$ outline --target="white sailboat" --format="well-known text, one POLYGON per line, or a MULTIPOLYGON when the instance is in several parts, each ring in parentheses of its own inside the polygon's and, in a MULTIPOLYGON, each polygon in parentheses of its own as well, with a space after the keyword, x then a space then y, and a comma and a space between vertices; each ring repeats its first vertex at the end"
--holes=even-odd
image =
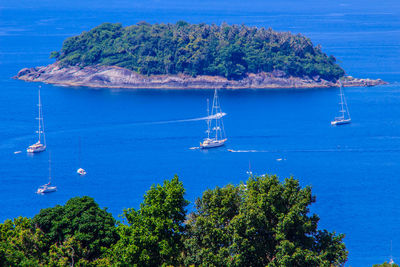
POLYGON ((389 265, 393 266, 394 263, 395 265, 395 263, 392 256, 392 239, 391 241, 391 254, 390 258, 389 265))
POLYGON ((27 152, 32 153, 36 153, 44 151, 46 148, 46 143, 44 130, 44 126, 43 117, 41 100, 40 95, 40 90, 39 88, 38 97, 38 111, 39 115, 37 119, 38 119, 38 132, 37 130, 38 136, 38 141, 34 144, 30 146, 27 148, 27 152))
POLYGON ((200 142, 200 148, 204 149, 218 147, 224 145, 227 140, 224 129, 222 117, 226 114, 222 112, 218 98, 217 89, 215 89, 214 94, 213 102, 211 112, 209 115, 209 109, 207 108, 208 117, 207 124, 208 128, 206 132, 207 132, 207 138, 204 139, 203 142, 200 142))
POLYGON ((253 176, 253 172, 251 170, 251 164, 249 159, 249 170, 245 173, 248 173, 246 174, 250 176, 248 177, 252 177, 253 176))
POLYGON ((51 186, 51 165, 50 154, 49 157, 49 181, 48 183, 43 185, 38 188, 36 193, 38 194, 42 194, 49 193, 57 191, 57 187, 55 186, 51 186))
MULTIPOLYGON (((78 172, 76 173, 82 176, 86 175, 86 171, 82 168, 78 168, 76 172, 78 172)), ((81 164, 81 141, 79 138, 79 164, 81 164)))
POLYGON ((341 114, 337 117, 332 121, 331 120, 331 125, 340 125, 347 124, 351 123, 351 119, 348 108, 346 99, 343 92, 343 88, 341 83, 339 80, 340 86, 340 101, 339 106, 340 104, 340 108, 339 113, 341 114))

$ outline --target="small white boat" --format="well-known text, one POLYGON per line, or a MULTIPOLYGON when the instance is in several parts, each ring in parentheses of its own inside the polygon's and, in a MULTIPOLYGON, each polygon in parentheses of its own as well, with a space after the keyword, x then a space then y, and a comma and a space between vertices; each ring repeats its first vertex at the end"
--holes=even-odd
POLYGON ((82 176, 85 175, 86 175, 86 171, 82 168, 79 168, 77 171, 78 174, 82 176))
POLYGON ((351 119, 348 108, 346 99, 344 95, 342 85, 340 81, 339 80, 340 86, 340 101, 339 106, 340 104, 340 109, 339 111, 340 115, 334 119, 331 123, 332 126, 338 125, 342 125, 351 123, 351 119))
POLYGON ((47 184, 43 185, 39 187, 36 193, 40 194, 49 193, 57 191, 57 187, 55 186, 50 186, 50 182, 47 184))
POLYGON ((211 116, 209 113, 209 108, 207 107, 208 118, 207 123, 208 128, 207 131, 207 136, 200 144, 200 148, 205 149, 219 147, 224 145, 227 140, 225 133, 223 124, 222 117, 226 115, 226 114, 222 112, 219 101, 216 88, 214 92, 213 106, 212 104, 211 116))
POLYGON ((38 121, 38 132, 37 130, 38 136, 38 141, 34 144, 28 147, 27 150, 28 153, 38 153, 46 150, 46 143, 44 130, 44 126, 42 108, 40 94, 40 90, 39 88, 38 96, 39 102, 38 107, 39 111, 38 121), (42 142, 43 139, 43 144, 42 142))
POLYGON ((36 193, 38 194, 42 194, 49 193, 57 191, 57 187, 55 186, 51 186, 51 166, 50 153, 49 156, 49 181, 48 183, 41 186, 37 189, 36 193))
MULTIPOLYGON (((81 138, 79 138, 79 164, 80 166, 82 161, 81 157, 82 159, 81 153, 82 155, 81 150, 81 138)), ((78 172, 76 173, 82 176, 86 175, 86 171, 82 168, 78 168, 76 172, 78 172)))

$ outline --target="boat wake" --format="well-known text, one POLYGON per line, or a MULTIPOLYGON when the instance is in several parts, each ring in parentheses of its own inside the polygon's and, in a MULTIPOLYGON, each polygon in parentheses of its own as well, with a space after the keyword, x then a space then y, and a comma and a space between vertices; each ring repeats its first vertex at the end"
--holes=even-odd
POLYGON ((336 149, 309 149, 287 150, 239 150, 227 149, 227 151, 235 153, 319 153, 344 152, 367 153, 384 152, 400 152, 400 149, 369 149, 347 148, 338 148, 336 149))
MULTIPOLYGON (((174 120, 162 121, 138 122, 118 124, 111 125, 97 126, 86 128, 81 128, 69 129, 54 131, 47 131, 47 134, 52 135, 57 134, 68 133, 72 133, 76 132, 80 133, 84 131, 96 131, 115 128, 116 127, 122 127, 142 125, 156 125, 178 123, 189 122, 202 121, 210 119, 226 117, 226 113, 216 113, 218 114, 203 117, 187 119, 174 120)), ((3 143, 0 143, 0 149, 4 148, 19 141, 31 139, 33 135, 23 135, 19 136, 5 140, 3 143)))
POLYGON ((240 150, 226 149, 230 152, 237 153, 249 153, 264 152, 270 152, 268 151, 252 150, 240 150))
POLYGON ((187 119, 175 120, 162 121, 148 122, 134 123, 137 124, 147 125, 158 124, 168 124, 173 123, 190 122, 199 121, 213 119, 217 118, 221 118, 227 115, 226 113, 222 112, 212 115, 198 118, 187 119))

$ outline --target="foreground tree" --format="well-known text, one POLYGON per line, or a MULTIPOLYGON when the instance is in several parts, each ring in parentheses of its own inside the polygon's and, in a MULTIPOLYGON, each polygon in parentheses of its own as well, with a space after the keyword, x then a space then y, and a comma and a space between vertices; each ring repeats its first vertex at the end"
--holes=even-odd
POLYGON ((101 258, 107 249, 118 240, 118 236, 115 225, 115 221, 111 214, 104 209, 100 209, 98 205, 92 198, 86 196, 84 197, 76 197, 71 199, 63 206, 58 205, 53 208, 42 209, 40 213, 33 218, 32 223, 34 227, 39 229, 45 234, 46 240, 46 250, 49 254, 48 258, 50 262, 56 265, 62 265, 76 263, 87 264, 101 258))
POLYGON ((185 264, 225 266, 334 266, 343 264, 347 258, 347 252, 343 241, 344 235, 336 235, 325 230, 321 231, 316 229, 319 219, 316 214, 309 216, 309 205, 316 201, 312 195, 310 187, 301 188, 298 181, 292 178, 287 179, 281 184, 276 176, 263 176, 261 177, 250 177, 246 184, 238 186, 229 185, 225 187, 206 191, 201 198, 196 201, 196 211, 189 216, 188 223, 188 236, 185 241, 186 253, 185 264))
POLYGON ((181 253, 183 246, 183 237, 185 229, 184 222, 186 214, 185 207, 189 204, 184 198, 185 191, 182 182, 181 183, 176 175, 171 181, 166 180, 163 185, 152 186, 144 197, 144 201, 140 206, 139 211, 131 208, 124 211, 124 215, 129 225, 125 225, 121 224, 118 228, 120 239, 113 248, 114 264, 126 266, 131 265, 143 266, 179 265, 181 253))
POLYGON ((318 219, 317 215, 309 215, 309 207, 315 200, 311 193, 310 187, 301 188, 298 181, 292 178, 280 183, 276 176, 250 177, 246 184, 236 186, 232 185, 205 191, 201 198, 197 199, 195 211, 187 216, 185 209, 189 202, 184 197, 185 191, 181 182, 176 175, 173 179, 164 181, 163 185, 153 185, 145 195, 143 202, 138 210, 132 208, 123 211, 127 224, 121 224, 117 227, 110 213, 100 208, 91 197, 72 198, 64 205, 42 210, 33 219, 21 218, 6 221, 0 225, 0 266, 184 266, 340 266, 347 260, 347 253, 343 240, 344 236, 323 230, 317 230, 318 219))
POLYGON ((0 266, 38 266, 43 259, 42 254, 45 249, 44 241, 46 240, 43 233, 38 229, 32 229, 31 219, 22 217, 20 217, 13 220, 7 220, 2 224, 0 224, 0 266))

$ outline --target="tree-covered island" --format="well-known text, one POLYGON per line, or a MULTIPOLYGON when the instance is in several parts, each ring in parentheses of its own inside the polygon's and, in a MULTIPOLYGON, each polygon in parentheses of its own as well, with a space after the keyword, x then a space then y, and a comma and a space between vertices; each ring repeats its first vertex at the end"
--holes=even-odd
MULTIPOLYGON (((314 46, 310 39, 300 34, 295 35, 288 32, 277 32, 269 28, 240 25, 190 24, 182 20, 174 24, 151 24, 143 22, 125 28, 121 24, 104 23, 89 31, 65 40, 60 51, 51 51, 51 56, 57 62, 48 66, 21 70, 16 77, 23 80, 38 81, 53 83, 107 87, 150 88, 152 87, 179 88, 264 88, 297 87, 321 87, 336 86, 337 80, 345 76, 345 72, 336 62, 335 57, 326 55, 319 45, 314 46)), ((345 85, 373 85, 383 83, 381 80, 355 79, 347 77, 344 81, 345 85)))
POLYGON ((281 183, 277 176, 250 177, 245 183, 207 190, 196 200, 194 210, 188 214, 183 183, 176 177, 166 181, 161 185, 154 185, 145 193, 143 202, 138 209, 130 208, 124 211, 124 221, 117 223, 107 209, 102 209, 89 197, 74 197, 65 204, 42 210, 32 218, 20 217, 0 224, 0 266, 268 266, 272 267, 301 266, 342 266, 346 262, 348 253, 343 242, 344 235, 318 229, 319 216, 310 213, 309 206, 316 201, 309 186, 301 188, 298 180, 289 177, 281 183))
POLYGON ((61 51, 51 53, 63 66, 72 66, 76 65, 85 66, 98 64, 123 67, 145 75, 162 74, 175 74, 184 73, 192 76, 203 75, 221 76, 231 79, 241 79, 248 73, 270 72, 274 70, 280 70, 289 75, 301 77, 306 75, 312 77, 318 75, 325 80, 334 80, 344 75, 344 71, 337 63, 333 56, 329 57, 321 51, 320 47, 314 47, 311 40, 301 35, 294 35, 287 32, 280 33, 270 29, 224 24, 220 26, 203 24, 191 24, 181 21, 175 24, 149 24, 144 22, 132 26, 124 27, 120 24, 105 23, 93 29, 78 36, 68 38, 64 41, 61 51))

